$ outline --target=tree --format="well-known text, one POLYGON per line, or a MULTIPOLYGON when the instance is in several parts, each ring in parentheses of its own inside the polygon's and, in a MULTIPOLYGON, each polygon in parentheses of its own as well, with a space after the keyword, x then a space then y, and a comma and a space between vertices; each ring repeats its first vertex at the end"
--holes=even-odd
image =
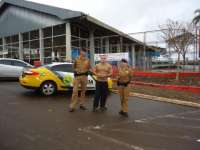
POLYGON ((193 18, 193 22, 196 26, 200 21, 200 9, 196 9, 198 10, 195 10, 195 14, 198 14, 193 18))
POLYGON ((162 38, 166 41, 169 47, 170 47, 168 52, 171 56, 171 53, 175 53, 178 55, 177 62, 177 69, 178 67, 177 73, 176 80, 179 80, 180 64, 180 59, 182 55, 183 60, 183 64, 185 64, 186 60, 186 55, 189 50, 189 46, 191 45, 194 40, 193 29, 194 31, 193 25, 190 23, 186 23, 170 20, 169 19, 166 23, 166 24, 160 26, 161 29, 163 34, 162 33, 162 38))

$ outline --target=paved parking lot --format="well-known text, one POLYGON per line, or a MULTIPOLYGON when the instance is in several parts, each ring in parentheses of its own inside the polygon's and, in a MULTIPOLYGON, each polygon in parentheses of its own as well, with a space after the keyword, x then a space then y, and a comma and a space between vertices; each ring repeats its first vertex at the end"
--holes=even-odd
POLYGON ((129 103, 129 118, 123 118, 118 115, 118 112, 120 108, 119 97, 115 94, 111 94, 108 100, 108 111, 104 113, 99 112, 95 113, 91 112, 93 93, 87 93, 87 107, 90 108, 86 111, 77 110, 75 113, 68 113, 68 107, 71 93, 61 93, 55 96, 49 97, 44 97, 35 92, 30 91, 23 88, 16 82, 0 82, 0 149, 3 150, 79 150, 83 149, 94 150, 92 149, 101 150, 127 150, 131 149, 140 150, 196 150, 200 150, 200 110, 192 108, 174 105, 160 102, 148 101, 134 97, 131 97, 129 103))

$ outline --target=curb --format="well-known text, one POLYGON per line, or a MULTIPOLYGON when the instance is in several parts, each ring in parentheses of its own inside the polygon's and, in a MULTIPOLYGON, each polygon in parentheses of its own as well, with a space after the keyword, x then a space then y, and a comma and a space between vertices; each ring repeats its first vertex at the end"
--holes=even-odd
MULTIPOLYGON (((198 103, 185 101, 174 99, 167 98, 155 96, 142 94, 140 93, 136 93, 130 92, 129 96, 133 97, 133 96, 141 98, 144 98, 146 100, 150 100, 164 102, 175 104, 180 105, 191 107, 200 108, 200 104, 198 103)), ((118 90, 112 90, 113 93, 118 93, 118 90)))

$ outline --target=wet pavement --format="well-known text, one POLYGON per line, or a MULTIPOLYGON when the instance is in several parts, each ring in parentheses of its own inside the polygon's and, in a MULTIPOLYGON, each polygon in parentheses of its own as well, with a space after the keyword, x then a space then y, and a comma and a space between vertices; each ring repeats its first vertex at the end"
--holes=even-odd
POLYGON ((127 150, 131 149, 140 150, 200 150, 200 110, 188 107, 185 107, 166 103, 151 101, 147 101, 140 98, 131 97, 129 101, 129 118, 120 117, 118 114, 120 107, 119 97, 115 94, 111 94, 108 99, 108 111, 103 113, 97 112, 92 112, 92 105, 93 93, 87 93, 87 107, 90 108, 86 111, 77 110, 75 113, 69 113, 68 109, 71 93, 60 93, 55 96, 49 97, 44 97, 35 92, 23 88, 16 82, 0 82, 0 150, 87 150, 127 150))

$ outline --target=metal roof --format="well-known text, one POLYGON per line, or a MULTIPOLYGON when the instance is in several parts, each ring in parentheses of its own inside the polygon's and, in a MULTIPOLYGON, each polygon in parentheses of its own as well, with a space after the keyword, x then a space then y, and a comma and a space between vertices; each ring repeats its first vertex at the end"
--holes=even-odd
POLYGON ((9 4, 14 5, 20 7, 22 7, 37 11, 52 15, 56 16, 62 20, 64 20, 72 18, 79 17, 85 14, 82 14, 84 13, 78 11, 74 11, 67 9, 60 8, 47 5, 35 3, 33 2, 21 0, 2 0, 0 3, 0 11, 1 13, 2 6, 6 4, 9 4))
POLYGON ((47 5, 36 3, 30 1, 20 0, 1 0, 0 3, 0 13, 4 10, 3 6, 7 4, 9 5, 13 5, 15 6, 24 8, 39 12, 55 16, 59 18, 61 20, 66 20, 78 17, 83 17, 89 21, 94 23, 102 27, 120 35, 132 41, 134 42, 132 43, 136 43, 140 45, 144 45, 144 43, 138 40, 137 40, 129 35, 122 32, 104 23, 99 20, 84 13, 79 11, 74 11, 67 9, 55 7, 47 5))
POLYGON ((141 42, 122 32, 100 21, 99 20, 92 17, 83 13, 78 11, 74 11, 67 9, 60 8, 47 5, 36 3, 28 1, 22 0, 2 0, 0 3, 0 14, 3 7, 3 5, 7 4, 14 5, 20 7, 27 8, 36 11, 52 15, 57 17, 62 20, 66 20, 72 18, 78 17, 85 16, 87 20, 99 25, 122 36, 123 36, 135 42, 137 42, 141 44, 141 42))

